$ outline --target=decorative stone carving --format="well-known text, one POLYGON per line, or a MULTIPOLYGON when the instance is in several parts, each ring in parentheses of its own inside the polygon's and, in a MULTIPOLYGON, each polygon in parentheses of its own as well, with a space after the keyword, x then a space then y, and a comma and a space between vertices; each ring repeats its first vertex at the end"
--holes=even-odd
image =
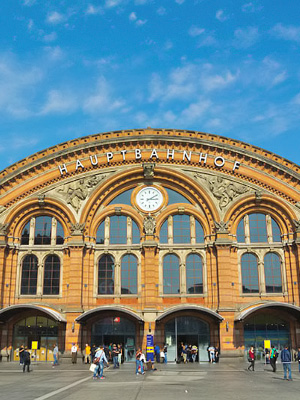
POLYGON ((6 207, 2 205, 0 205, 0 214, 2 214, 6 209, 6 207))
POLYGON ((8 224, 4 224, 0 223, 0 235, 6 235, 8 232, 8 228, 9 224, 7 223, 8 224))
POLYGON ((82 235, 84 230, 85 224, 86 223, 81 224, 77 223, 73 224, 71 224, 71 229, 72 235, 82 235))
POLYGON ((228 206, 231 201, 241 194, 245 193, 251 189, 241 184, 235 183, 230 180, 224 178, 220 176, 204 176, 200 173, 196 173, 195 176, 196 179, 203 179, 207 183, 210 190, 213 195, 219 202, 219 206, 221 210, 228 206))
POLYGON ((225 222, 223 221, 219 221, 221 222, 214 221, 217 234, 218 233, 228 233, 228 225, 229 221, 225 222))
POLYGON ((39 206, 42 207, 45 205, 45 194, 39 194, 38 197, 39 206))
POLYGON ((99 182, 105 178, 105 175, 95 176, 87 178, 83 178, 71 183, 64 185, 56 190, 62 195, 66 201, 68 205, 69 204, 78 212, 80 208, 83 201, 87 198, 91 191, 99 182))
POLYGON ((297 220, 292 221, 294 222, 296 228, 296 232, 300 232, 300 220, 297 221, 297 220))
POLYGON ((144 178, 147 179, 152 179, 154 177, 154 173, 155 163, 144 163, 143 166, 144 174, 144 178))
MULTIPOLYGON (((295 205, 296 207, 300 209, 300 202, 297 202, 295 205)), ((0 209, 0 214, 1 212, 1 207, 0 209)))
POLYGON ((259 191, 255 191, 255 196, 256 202, 261 202, 262 198, 262 191, 258 190, 259 191))
POLYGON ((155 219, 151 216, 147 216, 144 220, 144 228, 146 235, 154 235, 156 227, 156 223, 155 219))

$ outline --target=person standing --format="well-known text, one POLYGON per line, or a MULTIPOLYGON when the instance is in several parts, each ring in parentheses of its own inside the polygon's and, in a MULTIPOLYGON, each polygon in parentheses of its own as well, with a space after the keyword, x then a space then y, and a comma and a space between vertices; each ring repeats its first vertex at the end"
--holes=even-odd
POLYGON ((215 347, 211 345, 210 345, 208 349, 209 354, 210 358, 210 363, 215 363, 215 347))
POLYGON ((25 372, 25 368, 27 365, 27 372, 30 372, 30 352, 29 352, 27 347, 24 348, 23 357, 23 373, 25 372))
POLYGON ((112 349, 112 357, 114 366, 113 368, 115 369, 119 367, 118 364, 118 356, 119 352, 117 347, 116 344, 113 344, 112 349))
POLYGON ((160 363, 160 347, 157 345, 155 345, 154 350, 156 361, 158 363, 160 363))
POLYGON ((254 348, 255 347, 251 346, 248 354, 248 360, 250 363, 249 367, 248 365, 248 370, 250 371, 252 367, 252 371, 254 371, 255 357, 254 348))
POLYGON ((276 349, 274 345, 271 346, 270 360, 270 364, 272 368, 273 372, 276 372, 276 364, 277 356, 278 354, 276 349))
POLYGON ((53 357, 54 359, 53 366, 54 368, 57 364, 58 366, 58 348, 57 344, 54 344, 53 347, 54 347, 53 350, 53 357))
POLYGON ((23 365, 24 361, 24 356, 23 358, 24 354, 24 347, 22 344, 19 349, 19 355, 20 365, 23 365))
POLYGON ((72 364, 76 364, 77 362, 77 351, 78 349, 75 343, 74 342, 71 349, 72 363, 72 364))
POLYGON ((118 344, 118 366, 120 366, 122 362, 123 351, 122 344, 118 344))
POLYGON ((167 344, 164 344, 163 353, 164 351, 164 363, 167 364, 167 344))
POLYGON ((292 380, 291 367, 291 354, 289 350, 287 344, 284 349, 284 350, 281 351, 281 361, 283 366, 284 374, 284 380, 288 380, 290 381, 292 380), (289 375, 288 379, 287 377, 287 370, 289 374, 289 375))
POLYGON ((297 358, 299 369, 299 373, 300 371, 300 347, 298 347, 297 357, 296 360, 297 358))
POLYGON ((85 364, 90 364, 91 360, 90 359, 91 352, 91 348, 88 343, 87 345, 86 343, 85 350, 85 364))

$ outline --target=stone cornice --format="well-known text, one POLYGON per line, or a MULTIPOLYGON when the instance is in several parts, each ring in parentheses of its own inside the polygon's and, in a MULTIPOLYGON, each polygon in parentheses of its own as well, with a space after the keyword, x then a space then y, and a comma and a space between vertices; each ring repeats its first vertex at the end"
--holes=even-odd
POLYGON ((231 156, 246 157, 256 160, 260 163, 267 164, 273 169, 281 171, 295 179, 299 180, 300 167, 293 163, 273 153, 255 146, 236 140, 212 134, 194 131, 180 130, 154 129, 149 128, 138 130, 128 130, 116 131, 99 134, 91 135, 68 141, 49 148, 34 154, 8 167, 0 172, 0 185, 30 169, 35 169, 46 164, 55 162, 60 163, 68 154, 85 153, 89 151, 95 151, 100 147, 113 145, 117 145, 124 143, 142 141, 153 142, 154 146, 156 141, 173 142, 182 142, 188 145, 194 144, 209 148, 221 148, 223 151, 231 153, 231 156))

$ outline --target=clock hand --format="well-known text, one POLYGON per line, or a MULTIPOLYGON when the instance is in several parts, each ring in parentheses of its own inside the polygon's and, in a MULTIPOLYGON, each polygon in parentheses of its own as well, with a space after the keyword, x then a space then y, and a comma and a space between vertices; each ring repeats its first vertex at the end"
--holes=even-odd
POLYGON ((153 200, 157 200, 157 195, 154 196, 150 198, 146 198, 148 199, 145 201, 153 200))

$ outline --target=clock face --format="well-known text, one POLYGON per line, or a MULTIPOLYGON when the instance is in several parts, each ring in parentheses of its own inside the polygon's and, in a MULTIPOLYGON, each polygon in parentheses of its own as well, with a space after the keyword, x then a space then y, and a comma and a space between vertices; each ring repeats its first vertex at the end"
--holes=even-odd
POLYGON ((163 202, 163 196, 162 194, 157 188, 153 187, 145 187, 140 190, 137 194, 136 198, 137 204, 143 211, 149 211, 149 212, 157 210, 162 204, 163 202))

